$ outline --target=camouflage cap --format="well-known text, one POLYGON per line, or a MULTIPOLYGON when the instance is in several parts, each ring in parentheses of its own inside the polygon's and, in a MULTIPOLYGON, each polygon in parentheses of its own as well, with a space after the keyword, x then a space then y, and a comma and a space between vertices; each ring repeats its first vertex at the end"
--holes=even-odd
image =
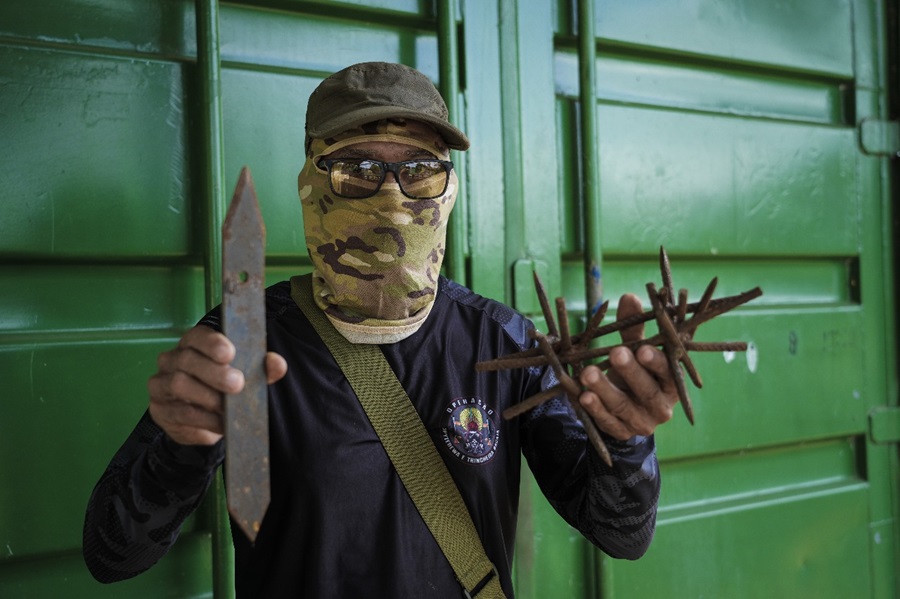
POLYGON ((469 141, 465 134, 449 122, 446 104, 438 91, 427 76, 416 70, 401 64, 380 62, 367 62, 350 66, 326 78, 309 97, 306 118, 306 133, 309 138, 326 138, 363 124, 390 118, 402 118, 421 121, 430 124, 439 132, 451 149, 468 150, 469 141))

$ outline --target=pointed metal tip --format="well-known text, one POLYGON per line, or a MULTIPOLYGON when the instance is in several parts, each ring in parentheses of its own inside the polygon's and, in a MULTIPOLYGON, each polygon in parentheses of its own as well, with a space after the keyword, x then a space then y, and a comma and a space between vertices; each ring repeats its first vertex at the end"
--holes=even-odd
POLYGON ((266 514, 270 503, 269 489, 256 488, 251 492, 251 487, 245 487, 237 490, 233 485, 226 490, 229 515, 249 540, 254 543, 266 514))
POLYGON ((681 403, 684 412, 690 424, 693 425, 695 424, 693 409, 690 399, 685 397, 681 403))
POLYGON ((241 171, 232 196, 223 224, 223 231, 234 223, 236 226, 245 227, 252 224, 254 231, 258 227, 262 234, 262 239, 265 240, 265 228, 251 173, 249 167, 244 166, 241 171))
POLYGON ((240 520, 236 520, 239 527, 246 537, 247 537, 251 544, 255 544, 256 539, 259 531, 260 525, 259 521, 254 521, 252 524, 246 521, 240 520))
POLYGON ((249 167, 245 165, 241 169, 239 175, 238 180, 235 187, 235 191, 234 195, 237 196, 240 191, 247 187, 253 188, 253 181, 251 171, 249 167))

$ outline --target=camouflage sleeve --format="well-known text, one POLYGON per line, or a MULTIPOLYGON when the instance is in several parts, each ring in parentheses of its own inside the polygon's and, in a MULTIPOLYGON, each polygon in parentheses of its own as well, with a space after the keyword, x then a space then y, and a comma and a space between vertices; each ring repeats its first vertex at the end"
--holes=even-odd
POLYGON ((624 443, 604 436, 614 464, 610 468, 602 461, 588 441, 584 430, 564 400, 552 400, 533 410, 522 424, 523 452, 539 485, 553 507, 565 520, 606 553, 616 558, 637 559, 646 552, 654 535, 660 484, 660 480, 653 437, 635 437, 624 443))
POLYGON ((198 505, 224 455, 222 443, 209 447, 182 446, 169 439, 146 412, 135 429, 114 457, 96 486, 88 503, 83 532, 83 557, 94 578, 100 582, 109 583, 130 578, 150 568, 166 553, 177 537, 182 524, 198 505))

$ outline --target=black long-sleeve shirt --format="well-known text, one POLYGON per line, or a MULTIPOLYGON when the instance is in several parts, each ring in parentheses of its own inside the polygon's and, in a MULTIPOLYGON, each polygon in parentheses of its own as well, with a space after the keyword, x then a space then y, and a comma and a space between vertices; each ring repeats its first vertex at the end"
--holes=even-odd
MULTIPOLYGON (((652 437, 621 442, 608 439, 614 467, 605 466, 588 443, 583 428, 564 401, 552 400, 512 422, 501 418, 502 411, 552 384, 552 374, 537 368, 476 373, 475 363, 528 348, 530 322, 509 308, 442 278, 434 307, 421 329, 405 340, 380 347, 417 410, 463 496, 488 555, 497 568, 507 597, 512 597, 511 569, 517 513, 521 453, 525 456, 542 491, 564 519, 611 556, 635 559, 645 553, 654 531, 660 477, 652 437)), ((461 590, 449 565, 403 487, 355 395, 330 354, 290 296, 290 283, 284 282, 267 289, 267 330, 269 350, 282 354, 290 365, 286 377, 269 388, 272 500, 254 546, 233 526, 238 597, 460 597, 461 590)), ((93 575, 102 582, 122 581, 149 568, 168 551, 186 517, 197 507, 224 455, 221 442, 213 447, 189 447, 176 444, 145 414, 98 482, 88 506, 84 531, 84 558, 93 575)), ((217 309, 200 322, 218 329, 217 309)))

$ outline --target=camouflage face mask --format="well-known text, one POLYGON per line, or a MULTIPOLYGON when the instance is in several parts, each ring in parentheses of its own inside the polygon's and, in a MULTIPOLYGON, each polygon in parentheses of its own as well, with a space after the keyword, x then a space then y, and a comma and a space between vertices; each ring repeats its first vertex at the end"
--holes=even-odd
POLYGON ((393 177, 387 177, 376 195, 361 200, 337 197, 330 188, 327 171, 316 166, 320 159, 339 149, 362 142, 380 141, 406 144, 428 151, 439 159, 448 160, 449 152, 438 134, 423 123, 380 121, 325 140, 313 139, 308 143, 307 160, 298 178, 298 189, 301 202, 307 248, 314 266, 313 289, 315 301, 347 339, 355 343, 392 343, 408 337, 422 325, 434 302, 439 272, 444 255, 447 222, 457 194, 458 182, 455 171, 451 171, 445 193, 433 199, 410 199, 403 194, 393 177))

